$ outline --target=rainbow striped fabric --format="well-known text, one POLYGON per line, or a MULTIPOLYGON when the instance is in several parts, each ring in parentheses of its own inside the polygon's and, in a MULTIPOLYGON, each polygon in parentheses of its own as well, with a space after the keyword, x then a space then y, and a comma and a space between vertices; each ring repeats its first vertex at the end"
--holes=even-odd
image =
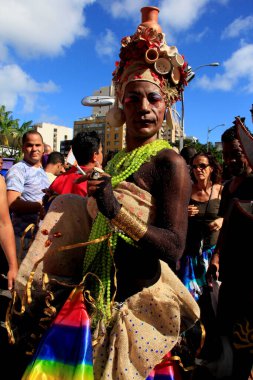
MULTIPOLYGON (((43 338, 32 361, 23 375, 22 380, 94 380, 93 372, 91 336, 89 318, 85 306, 82 289, 74 289, 43 338)), ((181 378, 178 368, 178 364, 174 361, 170 359, 171 355, 169 352, 162 362, 154 368, 145 380, 180 380, 181 378)))
POLYGON ((88 313, 85 308, 82 289, 74 289, 68 299, 48 330, 42 340, 32 361, 23 375, 22 380, 36 380, 40 379, 47 380, 67 380, 71 379, 76 380, 93 380, 92 350, 90 329, 88 313))
POLYGON ((171 357, 171 353, 168 353, 164 358, 164 360, 154 368, 146 379, 147 380, 181 380, 182 378, 180 373, 179 366, 177 362, 170 359, 171 357))

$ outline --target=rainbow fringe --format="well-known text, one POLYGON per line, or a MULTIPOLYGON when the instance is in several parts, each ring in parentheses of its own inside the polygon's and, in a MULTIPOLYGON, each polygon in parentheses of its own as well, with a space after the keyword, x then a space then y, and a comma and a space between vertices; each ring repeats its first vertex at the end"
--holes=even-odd
POLYGON ((88 314, 85 308, 83 294, 81 289, 74 289, 68 299, 48 330, 42 340, 32 361, 23 375, 22 380, 67 380, 71 379, 76 380, 94 380, 93 374, 92 355, 91 337, 88 314))

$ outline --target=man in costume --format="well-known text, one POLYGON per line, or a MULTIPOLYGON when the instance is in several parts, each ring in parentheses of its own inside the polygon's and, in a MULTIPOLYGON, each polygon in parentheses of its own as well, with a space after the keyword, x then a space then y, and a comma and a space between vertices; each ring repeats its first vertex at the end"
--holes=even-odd
MULTIPOLYGON (((115 108, 109 112, 108 118, 114 126, 126 121, 126 148, 115 155, 107 165, 104 174, 94 170, 82 178, 88 181, 88 192, 87 209, 90 216, 94 219, 90 233, 84 258, 82 274, 84 278, 83 283, 92 332, 94 380, 114 379, 133 380, 153 379, 158 364, 160 373, 167 379, 174 379, 176 375, 169 353, 178 341, 181 332, 193 326, 199 317, 199 309, 193 298, 172 270, 183 253, 186 235, 188 215, 187 211, 191 190, 191 184, 187 166, 183 158, 175 152, 166 141, 157 139, 158 132, 162 125, 165 113, 175 101, 179 99, 186 83, 187 65, 175 47, 168 46, 158 24, 146 24, 145 16, 146 12, 154 12, 157 16, 160 9, 153 7, 146 7, 141 10, 143 15, 142 23, 133 35, 122 39, 122 45, 119 62, 113 75, 117 96, 115 108)), ((45 340, 34 360, 22 379, 32 379, 36 372, 47 374, 48 367, 40 361, 49 363, 54 355, 46 355, 45 340)), ((83 376, 82 371, 85 361, 83 357, 72 365, 72 373, 68 378, 93 378, 83 376)), ((52 211, 62 202, 64 196, 59 196, 51 205, 41 228, 43 232, 52 211)), ((47 230, 46 240, 53 230, 47 230)), ((43 233, 39 232, 39 238, 43 242, 43 233)), ((85 351, 83 338, 81 352, 85 351)), ((59 233, 61 224, 57 223, 59 233)), ((50 333, 46 338, 50 339, 50 333)))

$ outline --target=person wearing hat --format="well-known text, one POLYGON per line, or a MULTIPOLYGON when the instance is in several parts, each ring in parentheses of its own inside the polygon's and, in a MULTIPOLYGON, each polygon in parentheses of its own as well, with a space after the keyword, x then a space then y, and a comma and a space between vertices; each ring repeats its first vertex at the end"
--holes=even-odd
MULTIPOLYGON (((188 317, 189 324, 187 328, 193 325, 199 317, 199 308, 170 268, 174 269, 177 261, 183 253, 187 227, 187 208, 190 196, 191 185, 187 167, 183 158, 174 151, 166 141, 157 139, 166 111, 175 101, 179 99, 184 88, 187 66, 182 57, 166 44, 164 36, 157 26, 146 25, 144 19, 134 35, 123 38, 119 61, 113 74, 113 79, 116 91, 116 107, 111 110, 107 116, 109 123, 114 126, 126 123, 126 148, 115 155, 105 168, 106 174, 95 180, 90 177, 88 181, 88 194, 95 198, 99 212, 93 224, 89 240, 92 241, 108 233, 112 233, 111 237, 100 246, 94 244, 88 246, 84 262, 84 276, 91 271, 102 280, 101 288, 91 289, 97 310, 91 322, 98 338, 93 348, 93 359, 95 378, 145 379, 175 345, 188 317), (103 295, 104 302, 99 305, 99 290, 103 295), (176 55, 182 66, 173 64, 176 55), (169 324, 174 317, 175 324, 169 324)), ((157 14, 159 9, 145 6, 142 10, 143 17, 148 8, 157 14)))
MULTIPOLYGON (((194 325, 199 318, 199 307, 193 298, 173 271, 184 250, 186 236, 188 215, 187 209, 191 192, 191 181, 185 160, 171 148, 167 141, 158 139, 158 133, 162 125, 165 113, 170 111, 172 104, 179 100, 186 84, 187 64, 176 48, 168 45, 159 25, 146 19, 146 13, 158 15, 159 9, 155 7, 146 7, 141 9, 142 15, 142 22, 133 35, 123 38, 121 42, 120 60, 117 64, 113 77, 116 93, 116 106, 110 110, 107 119, 111 126, 119 126, 126 122, 126 148, 116 154, 108 163, 104 172, 91 171, 76 182, 87 181, 89 198, 87 209, 94 219, 90 232, 83 265, 84 286, 91 327, 93 352, 93 365, 94 379, 99 380, 106 379, 137 380, 152 379, 155 374, 155 367, 159 364, 159 370, 167 380, 176 376, 175 362, 170 357, 170 352, 180 340, 180 334, 194 325)), ((71 369, 80 369, 85 362, 84 358, 71 369)), ((39 364, 38 370, 47 375, 47 367, 39 364)), ((33 367, 36 374, 36 360, 33 367)), ((54 201, 50 207, 54 208, 54 201)))

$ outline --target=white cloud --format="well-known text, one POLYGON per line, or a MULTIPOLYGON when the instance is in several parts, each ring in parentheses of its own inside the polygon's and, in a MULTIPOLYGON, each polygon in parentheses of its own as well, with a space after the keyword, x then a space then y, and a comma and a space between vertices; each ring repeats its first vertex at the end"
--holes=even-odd
POLYGON ((108 12, 115 18, 131 18, 138 21, 141 19, 141 15, 140 10, 143 7, 147 5, 145 0, 138 0, 140 1, 132 0, 113 1, 109 0, 98 0, 98 1, 104 9, 108 12))
POLYGON ((210 0, 193 0, 189 1, 181 0, 162 0, 160 3, 160 19, 163 25, 171 27, 173 30, 178 31, 186 30, 190 28, 196 20, 200 18, 203 13, 208 9, 206 7, 210 0))
POLYGON ((96 41, 95 49, 96 49, 97 54, 101 57, 111 57, 114 53, 118 51, 120 46, 119 43, 118 39, 112 31, 108 29, 107 28, 105 34, 100 36, 96 41))
POLYGON ((251 15, 244 18, 240 17, 234 20, 231 24, 226 27, 221 36, 222 39, 238 37, 240 34, 250 32, 253 28, 253 16, 251 15))
MULTIPOLYGON (((159 18, 159 23, 164 27, 168 26, 176 31, 188 29, 207 9, 206 5, 211 1, 209 0, 193 0, 189 1, 183 0, 162 0, 158 1, 153 1, 152 5, 156 6, 160 9, 159 18)), ((109 0, 97 0, 114 18, 131 18, 134 23, 141 21, 141 16, 140 9, 145 6, 148 6, 147 1, 139 0, 140 1, 132 0, 113 1, 109 0)))
POLYGON ((84 27, 85 19, 83 12, 83 8, 87 5, 92 3, 96 0, 45 0, 41 1, 27 0, 23 1, 17 0, 1 0, 0 25, 0 45, 5 48, 10 47, 15 48, 16 52, 26 58, 35 57, 42 55, 51 56, 55 56, 63 52, 64 48, 70 46, 77 38, 87 36, 88 30, 84 27))
POLYGON ((16 64, 12 64, 10 65, 0 66, 0 86, 1 90, 0 95, 0 104, 4 104, 7 108, 13 110, 19 100, 23 105, 23 112, 31 112, 34 110, 39 93, 49 93, 58 91, 58 87, 51 81, 46 82, 42 83, 37 82, 26 73, 16 64))
POLYGON ((223 63, 224 70, 224 74, 216 74, 212 80, 205 75, 197 81, 196 85, 207 90, 211 91, 216 90, 229 91, 233 91, 249 93, 253 93, 253 68, 252 64, 253 60, 253 44, 248 44, 235 51, 229 59, 223 63))

